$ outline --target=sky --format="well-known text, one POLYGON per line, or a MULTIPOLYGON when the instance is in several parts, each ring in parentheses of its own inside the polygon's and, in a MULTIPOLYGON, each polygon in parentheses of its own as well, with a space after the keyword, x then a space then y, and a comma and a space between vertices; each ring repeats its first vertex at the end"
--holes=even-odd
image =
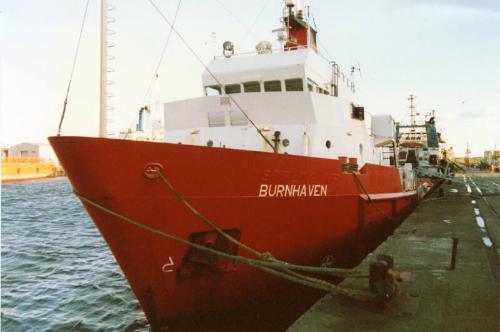
MULTIPOLYGON (((427 114, 435 109, 438 126, 449 146, 453 147, 457 155, 463 155, 468 141, 474 156, 481 156, 486 149, 500 148, 500 1, 492 0, 349 0, 304 0, 311 5, 321 50, 324 55, 340 64, 346 73, 353 64, 362 68, 355 75, 358 96, 366 111, 375 114, 391 114, 401 122, 409 122, 408 94, 416 95, 417 112, 427 114)), ((70 74, 86 0, 0 0, 0 144, 4 146, 25 142, 44 142, 47 137, 56 133, 70 74)), ((110 104, 114 107, 112 130, 116 133, 135 126, 138 110, 142 104, 159 59, 169 28, 147 0, 109 0, 116 8, 109 13, 116 21, 109 26, 114 32, 110 39, 116 45, 109 50, 114 59, 109 64, 113 71, 110 104)), ((260 40, 270 40, 278 48, 278 43, 271 30, 280 27, 279 18, 282 12, 282 0, 181 0, 176 28, 206 64, 215 53, 220 56, 224 40, 234 41, 236 52, 253 51, 260 40)), ((100 4, 98 0, 90 0, 89 8, 69 97, 67 111, 62 130, 63 135, 98 136, 99 81, 99 34, 100 4)), ((202 66, 174 34, 169 42, 152 94, 145 100, 159 103, 200 96, 202 66)), ((153 0, 165 15, 172 19, 179 0, 153 0)))

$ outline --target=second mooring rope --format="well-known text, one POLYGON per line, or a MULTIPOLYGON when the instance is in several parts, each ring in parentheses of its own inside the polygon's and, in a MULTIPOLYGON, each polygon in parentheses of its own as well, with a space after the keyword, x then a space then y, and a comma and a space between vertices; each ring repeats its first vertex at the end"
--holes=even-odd
POLYGON ((192 248, 207 252, 237 262, 248 265, 286 280, 305 286, 344 296, 359 301, 372 301, 380 299, 380 295, 361 290, 343 288, 327 281, 299 274, 288 270, 294 264, 288 264, 277 261, 271 261, 257 260, 241 256, 230 254, 220 251, 195 243, 185 240, 143 224, 105 207, 102 205, 74 191, 75 195, 79 197, 84 202, 120 220, 152 233, 192 248), (276 268, 282 269, 281 271, 274 269, 276 268))
POLYGON ((208 226, 226 239, 262 260, 266 262, 272 262, 274 267, 277 267, 308 272, 328 274, 340 277, 369 277, 366 273, 349 269, 338 268, 320 267, 308 266, 293 264, 275 259, 271 253, 267 252, 260 252, 252 248, 225 232, 207 218, 189 203, 185 198, 172 184, 164 175, 162 171, 158 170, 158 175, 161 179, 178 199, 199 219, 208 226))
POLYGON ((369 203, 384 217, 388 220, 397 222, 401 220, 388 215, 384 212, 384 211, 379 208, 373 200, 363 184, 361 180, 355 172, 351 172, 355 180, 355 181, 359 187, 366 196, 369 203))

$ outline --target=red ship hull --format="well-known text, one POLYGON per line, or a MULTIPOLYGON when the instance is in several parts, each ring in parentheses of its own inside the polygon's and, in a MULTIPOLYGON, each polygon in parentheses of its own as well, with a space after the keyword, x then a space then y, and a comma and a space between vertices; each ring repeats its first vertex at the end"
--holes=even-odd
MULTIPOLYGON (((293 263, 320 266, 326 256, 334 255, 336 266, 354 266, 398 225, 383 214, 402 219, 413 210, 417 201, 416 192, 402 192, 398 169, 391 167, 366 164, 357 175, 374 200, 370 204, 351 173, 343 172, 339 160, 196 146, 82 137, 50 137, 50 141, 74 188, 78 193, 110 209, 150 227, 181 238, 208 243, 213 240, 214 232, 182 204, 160 179, 150 180, 143 175, 147 163, 160 163, 164 169, 163 174, 194 207, 210 220, 251 247, 263 252, 269 252, 279 259, 293 263)), ((85 207, 108 244, 140 303, 153 329, 157 329, 174 321, 237 308, 243 305, 258 305, 265 302, 285 306, 292 290, 298 293, 310 291, 245 265, 211 263, 185 246, 126 223, 84 202, 85 207)), ((251 257, 240 249, 236 254, 251 257)))

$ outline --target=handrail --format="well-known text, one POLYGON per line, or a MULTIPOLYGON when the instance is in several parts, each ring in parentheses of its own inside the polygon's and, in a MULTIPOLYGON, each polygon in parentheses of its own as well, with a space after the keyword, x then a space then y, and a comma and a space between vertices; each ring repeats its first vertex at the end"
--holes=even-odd
POLYGON ((1 159, 2 163, 22 163, 41 164, 53 164, 53 161, 47 158, 33 157, 2 157, 1 159))
MULTIPOLYGON (((267 53, 260 53, 257 51, 252 51, 236 53, 232 54, 231 57, 245 56, 254 55, 264 54, 277 53, 283 53, 291 51, 298 50, 306 49, 309 47, 301 45, 290 47, 286 50, 285 50, 281 48, 275 48, 271 50, 273 52, 267 53)), ((218 55, 213 58, 217 59, 221 59, 228 58, 223 55, 218 55)))
MULTIPOLYGON (((330 64, 331 70, 332 81, 334 81, 338 89, 338 83, 339 79, 355 94, 355 85, 353 80, 348 78, 348 76, 341 70, 339 65, 334 61, 327 58, 322 53, 318 51, 317 54, 326 61, 330 64)), ((286 49, 280 48, 271 49, 271 53, 285 53, 290 51, 306 49, 309 47, 302 45, 298 45, 286 49)), ((249 51, 247 52, 235 53, 230 56, 232 57, 238 57, 259 55, 260 53, 256 51, 249 51)), ((228 58, 223 55, 219 55, 214 57, 214 59, 223 59, 228 58)))

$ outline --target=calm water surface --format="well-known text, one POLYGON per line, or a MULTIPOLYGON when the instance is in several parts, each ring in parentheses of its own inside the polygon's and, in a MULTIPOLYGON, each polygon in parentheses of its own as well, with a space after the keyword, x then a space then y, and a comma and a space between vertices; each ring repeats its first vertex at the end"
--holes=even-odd
POLYGON ((2 184, 1 197, 1 299, 2 303, 1 318, 1 331, 149 331, 146 319, 139 305, 108 248, 78 200, 72 193, 69 181, 65 177, 45 181, 2 184))

